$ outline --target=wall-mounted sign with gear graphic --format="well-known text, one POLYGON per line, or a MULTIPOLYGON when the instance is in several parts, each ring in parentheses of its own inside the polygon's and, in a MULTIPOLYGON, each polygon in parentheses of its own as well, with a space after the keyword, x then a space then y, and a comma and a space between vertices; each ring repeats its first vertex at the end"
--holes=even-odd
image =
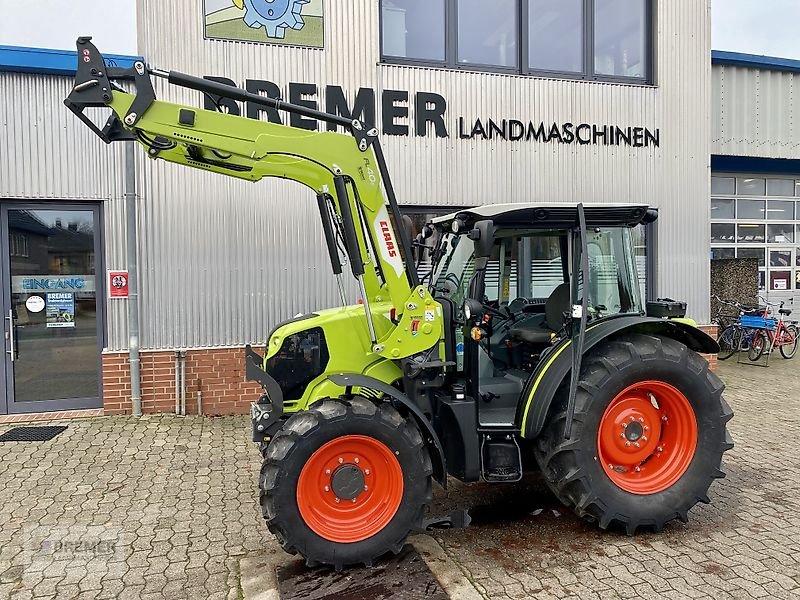
POLYGON ((324 48, 324 31, 323 0, 204 0, 204 22, 205 38, 212 39, 265 43, 324 48))

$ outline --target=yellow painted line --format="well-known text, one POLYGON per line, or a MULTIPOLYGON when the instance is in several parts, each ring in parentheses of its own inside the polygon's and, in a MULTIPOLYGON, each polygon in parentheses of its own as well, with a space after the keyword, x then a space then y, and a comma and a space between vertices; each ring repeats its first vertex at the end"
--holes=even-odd
MULTIPOLYGON (((525 433, 526 425, 531 403, 538 387, 545 374, 552 364, 567 347, 571 345, 572 340, 568 340, 563 346, 556 351, 554 355, 550 358, 545 366, 542 370, 534 383, 532 390, 526 403, 521 429, 521 437, 525 438, 525 433)), ((586 329, 587 332, 600 325, 599 323, 586 329)))

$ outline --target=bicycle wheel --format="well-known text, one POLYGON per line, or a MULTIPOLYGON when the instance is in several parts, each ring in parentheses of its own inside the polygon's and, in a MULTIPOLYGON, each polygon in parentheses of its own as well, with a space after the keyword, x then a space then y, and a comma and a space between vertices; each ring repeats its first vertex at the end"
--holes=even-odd
POLYGON ((768 339, 766 334, 762 331, 756 331, 753 336, 748 353, 748 358, 754 362, 759 360, 768 346, 768 339))
POLYGON ((730 325, 722 330, 722 332, 719 337, 718 342, 720 349, 718 355, 718 360, 725 360, 729 358, 739 349, 739 345, 741 338, 741 328, 734 325, 730 325))
POLYGON ((800 333, 797 326, 793 325, 787 325, 782 335, 782 343, 779 349, 781 354, 785 359, 789 359, 793 358, 797 350, 798 342, 798 336, 800 333))

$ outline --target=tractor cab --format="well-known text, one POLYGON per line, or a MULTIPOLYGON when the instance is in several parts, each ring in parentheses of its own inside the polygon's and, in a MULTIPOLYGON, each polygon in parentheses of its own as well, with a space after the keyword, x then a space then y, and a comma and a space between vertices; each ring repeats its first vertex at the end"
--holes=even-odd
MULTIPOLYGON (((584 284, 575 259, 581 254, 582 240, 575 206, 513 204, 481 207, 444 216, 433 222, 439 234, 431 283, 436 299, 446 307, 445 313, 450 313, 447 346, 456 363, 456 371, 463 376, 468 394, 477 399, 478 427, 515 428, 520 400, 532 374, 559 343, 573 335, 573 306, 580 305, 584 284), (576 294, 572 286, 577 274, 576 294)), ((588 257, 587 284, 587 328, 597 322, 622 315, 644 314, 631 230, 646 218, 652 220, 658 215, 646 206, 586 206, 586 244, 588 257)))

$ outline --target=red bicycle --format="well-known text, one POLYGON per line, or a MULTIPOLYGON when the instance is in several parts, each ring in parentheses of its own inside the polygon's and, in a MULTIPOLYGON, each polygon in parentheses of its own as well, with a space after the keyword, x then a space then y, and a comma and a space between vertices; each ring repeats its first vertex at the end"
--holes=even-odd
MULTIPOLYGON (((748 358, 752 361, 757 361, 766 352, 771 353, 776 346, 784 358, 789 359, 793 358, 797 350, 800 331, 794 323, 786 323, 783 318, 791 315, 792 310, 783 308, 785 302, 781 302, 778 312, 779 316, 774 328, 760 329, 755 332, 748 352, 748 358)), ((765 312, 765 318, 767 313, 768 308, 765 312)))

